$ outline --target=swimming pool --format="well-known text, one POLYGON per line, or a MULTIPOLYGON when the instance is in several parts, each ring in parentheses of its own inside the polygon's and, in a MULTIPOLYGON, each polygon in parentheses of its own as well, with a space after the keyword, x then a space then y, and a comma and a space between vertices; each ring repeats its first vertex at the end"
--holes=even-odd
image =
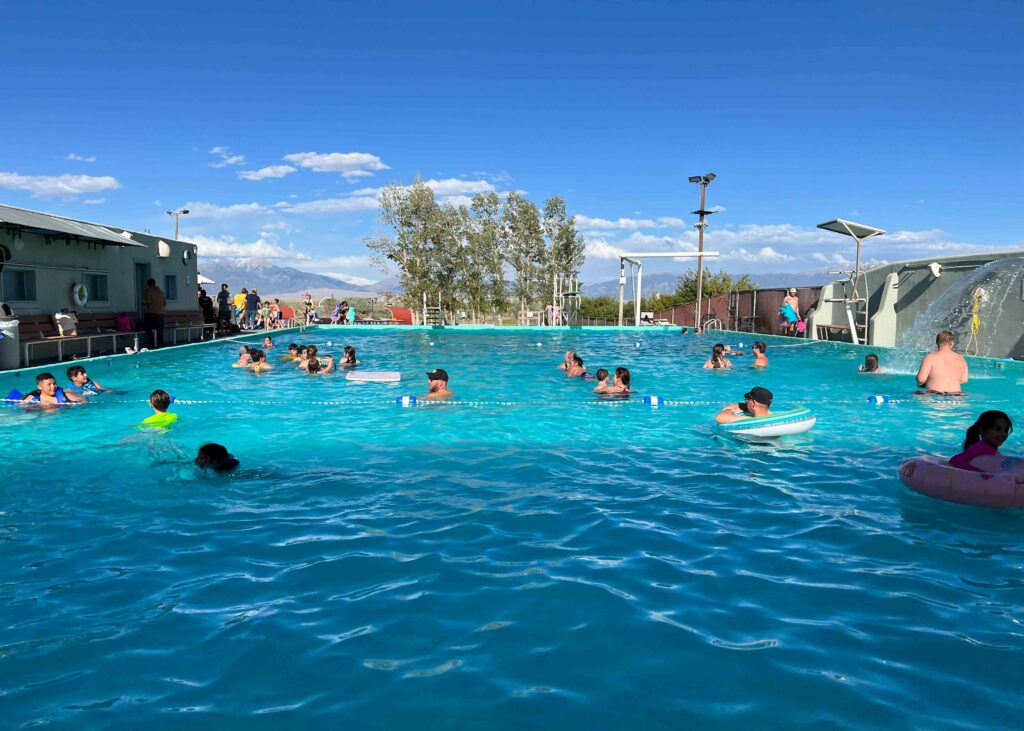
MULTIPOLYGON (((290 336, 340 352, 339 343, 353 343, 365 368, 401 370, 400 385, 352 384, 339 377, 304 377, 288 367, 257 375, 229 367, 238 343, 224 342, 86 363, 92 378, 126 392, 53 414, 5 406, 0 414, 3 558, 0 576, 0 695, 11 728, 50 722, 77 728, 154 727, 559 728, 678 728, 682 725, 757 727, 804 725, 952 727, 1016 727, 1020 719, 1024 606, 1022 515, 940 503, 905 490, 895 475, 900 460, 915 453, 953 454, 967 424, 985 407, 1003 408, 1021 424, 1019 364, 975 361, 968 397, 913 401, 911 374, 857 375, 862 348, 768 339, 769 370, 755 374, 742 357, 730 373, 699 368, 715 339, 749 344, 750 335, 696 336, 652 329, 588 331, 322 328, 290 336), (710 423, 715 412, 755 384, 773 389, 776 409, 805 403, 819 416, 815 430, 771 444, 719 438, 710 423), (595 400, 587 382, 567 382, 555 367, 568 347, 581 351, 588 368, 628 366, 636 392, 670 399, 668 407, 595 400), (205 479, 180 461, 210 439, 225 443, 243 465, 228 479, 205 479), (150 390, 160 387, 175 395, 181 420, 169 434, 136 436, 150 390), (446 368, 459 403, 400 408, 394 397, 426 391, 425 370, 446 368), (896 402, 872 407, 866 396, 887 393, 896 402)), ((30 390, 35 371, 0 376, 0 390, 30 390)), ((912 356, 883 353, 883 364, 910 370, 912 356)), ((1024 453, 1018 433, 1003 451, 1024 453)))

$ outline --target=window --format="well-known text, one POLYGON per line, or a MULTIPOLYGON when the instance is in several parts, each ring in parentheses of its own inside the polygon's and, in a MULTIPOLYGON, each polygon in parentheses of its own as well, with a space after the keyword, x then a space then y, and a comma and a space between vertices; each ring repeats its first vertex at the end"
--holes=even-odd
POLYGON ((164 295, 167 300, 177 300, 178 297, 177 292, 177 279, 176 275, 165 275, 164 295))
POLYGON ((36 300, 36 289, 35 272, 31 270, 5 269, 2 274, 3 295, 6 300, 13 301, 25 301, 32 302, 36 300))
POLYGON ((87 273, 84 277, 84 283, 88 290, 90 301, 101 302, 107 302, 109 298, 108 295, 108 276, 105 274, 97 274, 87 273))

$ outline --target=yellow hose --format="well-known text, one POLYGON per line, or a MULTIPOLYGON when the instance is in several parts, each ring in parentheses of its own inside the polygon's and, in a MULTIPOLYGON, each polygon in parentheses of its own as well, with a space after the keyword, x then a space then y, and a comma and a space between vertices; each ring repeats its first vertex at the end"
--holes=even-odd
POLYGON ((979 288, 974 291, 973 296, 971 327, 971 334, 965 349, 966 354, 978 355, 979 347, 977 336, 981 328, 981 319, 979 313, 984 292, 979 288), (974 352, 969 351, 973 342, 974 352))

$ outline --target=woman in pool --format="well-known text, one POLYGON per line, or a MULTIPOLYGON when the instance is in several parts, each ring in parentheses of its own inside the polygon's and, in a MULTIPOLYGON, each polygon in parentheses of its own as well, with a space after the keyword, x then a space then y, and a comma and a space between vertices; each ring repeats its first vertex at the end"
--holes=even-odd
POLYGON ((883 372, 879 365, 879 359, 877 354, 867 354, 865 358, 864 364, 857 369, 861 373, 876 373, 883 372))
POLYGON ((620 396, 625 396, 630 394, 631 378, 630 372, 627 368, 619 367, 614 371, 613 385, 607 386, 601 395, 620 396))
POLYGON ((769 362, 765 355, 766 345, 763 341, 757 341, 753 344, 752 349, 755 359, 751 367, 767 367, 769 362))
POLYGON ((576 355, 576 351, 572 350, 567 350, 564 355, 563 363, 558 366, 559 369, 564 370, 569 370, 573 363, 574 358, 576 355))
POLYGON ((354 367, 359 365, 362 363, 356 359, 356 351, 354 347, 347 344, 344 348, 344 353, 343 357, 338 365, 342 367, 354 367))
POLYGON ((587 375, 582 358, 578 354, 574 354, 572 361, 565 374, 567 378, 586 377, 587 375))
POLYGON ((1013 428, 1010 418, 1004 411, 989 410, 982 413, 975 422, 968 428, 963 445, 963 451, 953 457, 949 461, 950 466, 960 469, 991 474, 1011 472, 1024 474, 1024 459, 1001 456, 998 449, 1007 439, 1013 428))
POLYGON ((304 348, 305 354, 300 356, 298 363, 298 367, 301 369, 306 369, 307 365, 310 360, 316 360, 317 356, 317 347, 314 345, 310 345, 304 348))
POLYGON ((713 346, 712 355, 705 363, 703 367, 706 369, 727 369, 732 367, 731 362, 725 356, 725 344, 718 343, 713 346))

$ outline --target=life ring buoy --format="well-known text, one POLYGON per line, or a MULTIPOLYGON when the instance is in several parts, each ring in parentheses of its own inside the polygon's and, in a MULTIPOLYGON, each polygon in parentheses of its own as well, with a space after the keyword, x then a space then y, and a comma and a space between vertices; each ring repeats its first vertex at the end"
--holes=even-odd
POLYGON ((75 305, 81 307, 87 304, 89 296, 88 288, 84 283, 80 282, 73 285, 71 292, 72 299, 75 305))
POLYGON ((909 458, 900 465, 899 478, 908 488, 927 496, 951 502, 991 508, 1024 508, 1024 476, 1012 473, 987 474, 952 467, 945 459, 928 456, 909 458))
POLYGON ((816 417, 805 407, 800 407, 795 409, 773 413, 767 416, 757 417, 745 417, 729 423, 719 425, 720 431, 731 435, 761 437, 774 437, 791 435, 806 432, 816 424, 816 417))

